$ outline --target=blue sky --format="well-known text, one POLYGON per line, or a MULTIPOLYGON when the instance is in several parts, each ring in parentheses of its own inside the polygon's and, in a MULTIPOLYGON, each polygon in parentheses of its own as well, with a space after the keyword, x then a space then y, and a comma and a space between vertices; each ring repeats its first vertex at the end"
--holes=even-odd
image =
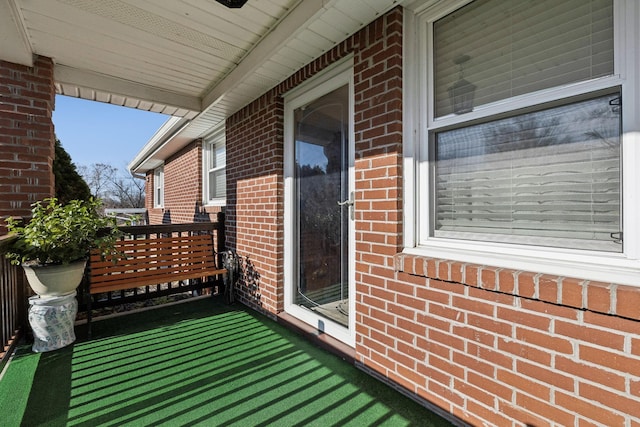
POLYGON ((65 96, 56 96, 56 102, 53 118, 56 135, 76 166, 88 165, 95 163, 108 163, 122 171, 160 126, 167 120, 168 116, 156 113, 149 112, 97 102, 73 98, 65 96))

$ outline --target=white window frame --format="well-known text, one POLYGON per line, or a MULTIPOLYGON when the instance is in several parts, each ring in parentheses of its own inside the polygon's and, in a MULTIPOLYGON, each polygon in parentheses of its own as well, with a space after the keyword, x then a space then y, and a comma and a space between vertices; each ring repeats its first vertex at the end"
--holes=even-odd
POLYGON ((600 281, 640 286, 640 173, 637 166, 640 162, 640 46, 634 31, 640 24, 640 6, 635 0, 614 0, 614 75, 546 90, 481 106, 461 117, 452 115, 435 119, 429 95, 434 89, 429 65, 433 60, 431 41, 433 22, 472 1, 429 0, 410 4, 405 13, 404 56, 404 231, 405 253, 477 264, 600 281), (432 215, 430 190, 429 133, 463 121, 486 119, 516 110, 606 89, 620 87, 623 101, 622 116, 622 223, 624 227, 624 243, 622 253, 603 252, 501 243, 434 238, 430 226, 432 215))
POLYGON ((203 205, 208 206, 222 206, 226 205, 226 193, 224 196, 213 198, 209 198, 209 190, 210 186, 209 173, 212 171, 217 171, 225 169, 225 180, 226 178, 226 161, 224 166, 217 165, 216 167, 212 169, 209 164, 210 158, 210 152, 221 146, 226 150, 225 127, 223 126, 208 134, 204 139, 202 146, 202 195, 203 205))
POLYGON ((154 190, 153 194, 154 208, 160 208, 164 207, 164 165, 157 167, 154 171, 154 182, 153 186, 154 190))

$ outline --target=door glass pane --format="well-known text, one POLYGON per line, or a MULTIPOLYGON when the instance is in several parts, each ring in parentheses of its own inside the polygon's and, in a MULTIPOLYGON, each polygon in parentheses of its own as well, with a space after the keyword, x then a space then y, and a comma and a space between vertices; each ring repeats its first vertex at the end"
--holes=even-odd
POLYGON ((343 325, 348 325, 348 243, 349 206, 337 203, 349 199, 348 176, 348 86, 343 86, 294 111, 295 165, 297 241, 297 287, 295 302, 343 325))

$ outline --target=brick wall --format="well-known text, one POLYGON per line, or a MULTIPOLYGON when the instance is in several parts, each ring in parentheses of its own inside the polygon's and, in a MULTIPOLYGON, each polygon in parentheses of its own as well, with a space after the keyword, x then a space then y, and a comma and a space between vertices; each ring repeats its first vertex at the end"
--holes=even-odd
POLYGON ((54 144, 54 128, 52 120, 55 98, 55 90, 53 82, 53 63, 50 58, 36 57, 32 68, 0 60, 0 235, 6 232, 4 219, 8 216, 30 216, 31 203, 54 195, 54 181, 52 166, 55 153, 54 144))
POLYGON ((283 309, 283 223, 281 219, 283 215, 283 103, 276 91, 271 91, 229 119, 226 124, 227 182, 227 246, 237 251, 244 259, 245 278, 238 286, 240 298, 245 304, 269 313, 277 313, 283 309))
POLYGON ((221 211, 221 207, 202 206, 202 140, 195 140, 166 160, 164 167, 164 208, 154 208, 154 171, 147 172, 145 188, 146 196, 145 202, 149 219, 149 224, 180 223, 215 221, 217 213, 221 211))
POLYGON ((603 283, 398 254, 395 258, 397 272, 380 278, 384 287, 393 291, 395 301, 402 301, 403 309, 376 327, 376 334, 370 334, 367 356, 378 371, 397 378, 406 387, 471 423, 486 421, 496 425, 508 425, 513 421, 535 425, 640 425, 640 289, 633 287, 603 283), (377 331, 402 324, 404 333, 392 339, 382 337, 377 331), (416 348, 411 352, 383 363, 392 350, 410 345, 416 348))
POLYGON ((356 359, 364 368, 388 379, 427 402, 472 425, 605 425, 640 426, 640 288, 593 282, 418 257, 402 254, 402 10, 398 8, 383 16, 227 120, 228 242, 250 260, 240 287, 242 301, 273 314, 283 309, 283 181, 282 94, 351 51, 354 55, 356 156, 356 359))

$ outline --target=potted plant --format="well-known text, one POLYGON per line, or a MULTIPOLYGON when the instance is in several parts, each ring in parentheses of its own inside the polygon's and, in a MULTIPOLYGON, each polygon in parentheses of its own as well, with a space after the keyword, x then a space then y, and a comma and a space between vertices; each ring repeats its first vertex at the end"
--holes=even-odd
POLYGON ((7 229, 18 237, 10 246, 7 255, 13 264, 22 264, 31 288, 42 297, 50 297, 64 295, 74 291, 81 282, 86 262, 92 249, 98 248, 103 256, 113 253, 113 246, 119 234, 115 218, 100 215, 101 201, 93 199, 87 201, 73 200, 63 206, 56 198, 49 198, 32 205, 32 218, 25 224, 14 218, 7 218, 7 229))

